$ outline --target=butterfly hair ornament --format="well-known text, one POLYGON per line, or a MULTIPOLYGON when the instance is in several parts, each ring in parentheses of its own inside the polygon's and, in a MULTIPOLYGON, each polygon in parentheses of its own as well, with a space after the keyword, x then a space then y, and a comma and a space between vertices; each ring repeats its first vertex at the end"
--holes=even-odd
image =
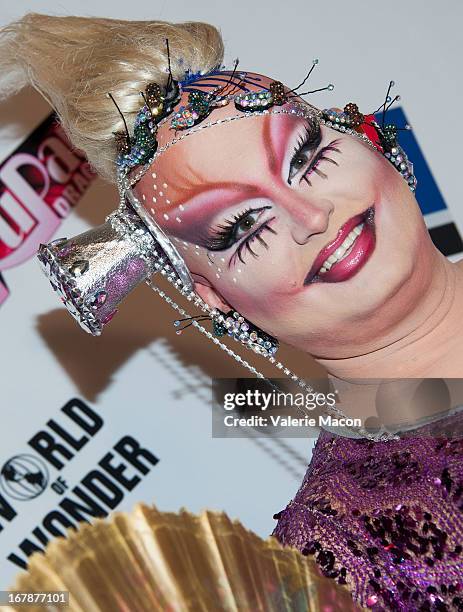
MULTIPOLYGON (((220 67, 206 74, 186 73, 183 81, 177 81, 172 77, 169 48, 167 40, 168 77, 165 85, 149 82, 141 95, 144 103, 136 116, 131 133, 114 97, 109 94, 122 118, 125 130, 114 133, 117 151, 118 185, 120 200, 119 208, 105 218, 105 223, 70 239, 62 238, 40 246, 37 257, 54 290, 59 294, 63 303, 84 330, 93 335, 100 335, 105 325, 111 320, 125 296, 144 281, 178 313, 174 326, 178 334, 187 328, 194 327, 258 378, 265 378, 255 367, 222 340, 228 335, 240 345, 266 358, 282 373, 308 393, 314 390, 275 357, 279 342, 235 311, 225 312, 212 308, 196 293, 189 269, 173 242, 147 212, 132 190, 160 155, 186 137, 217 125, 260 115, 284 114, 307 118, 359 138, 391 162, 414 192, 416 185, 412 164, 398 143, 398 135, 402 128, 386 123, 387 111, 399 97, 391 98, 390 91, 394 84, 390 82, 385 100, 376 112, 365 116, 354 103, 347 104, 343 110, 331 108, 321 110, 301 99, 302 95, 333 89, 333 85, 298 93, 309 78, 319 61, 314 59, 308 74, 297 87, 290 89, 278 81, 271 82, 268 88, 251 89, 248 73, 238 71, 238 59, 230 71, 220 67), (171 295, 156 285, 154 280, 158 274, 165 277, 171 286, 203 313, 199 315, 192 315, 179 305, 171 295), (157 139, 159 128, 167 123, 172 138, 160 145, 157 139), (230 115, 214 119, 214 109, 230 107, 230 115), (221 83, 205 91, 201 89, 208 77, 221 83), (188 94, 187 103, 178 107, 183 94, 188 94), (374 115, 382 109, 382 119, 378 122, 374 115)), ((382 430, 372 433, 356 427, 358 435, 377 440, 392 439, 394 435, 382 430)), ((332 410, 337 416, 346 416, 333 405, 332 410)))
POLYGON ((375 112, 367 116, 359 112, 358 106, 352 102, 345 106, 343 111, 338 111, 334 109, 326 109, 322 111, 326 126, 345 132, 347 128, 353 129, 365 134, 370 138, 377 148, 396 168, 407 182, 412 193, 416 190, 417 181, 413 171, 413 165, 398 142, 398 132, 405 130, 411 130, 410 125, 406 124, 403 128, 386 122, 387 112, 394 103, 400 100, 400 94, 392 98, 390 92, 395 83, 390 81, 384 102, 375 112), (380 124, 375 119, 375 114, 382 111, 380 124))

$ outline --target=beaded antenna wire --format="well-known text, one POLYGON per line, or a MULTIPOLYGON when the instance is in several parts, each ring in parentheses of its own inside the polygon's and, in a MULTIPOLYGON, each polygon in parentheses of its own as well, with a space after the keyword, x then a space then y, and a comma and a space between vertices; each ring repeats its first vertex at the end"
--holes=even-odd
MULTIPOLYGON (((385 123, 387 110, 398 98, 390 99, 391 81, 382 108, 382 124, 377 123, 373 115, 362 115, 354 103, 347 104, 343 111, 332 109, 321 110, 300 99, 301 95, 333 89, 332 85, 298 94, 298 90, 306 83, 319 60, 314 60, 310 70, 301 83, 293 89, 287 89, 278 81, 271 82, 269 88, 251 92, 247 86, 247 72, 237 72, 237 59, 231 72, 217 69, 205 75, 186 75, 184 81, 178 82, 172 78, 167 40, 168 78, 166 84, 149 83, 141 94, 144 104, 136 116, 132 136, 114 97, 109 94, 122 118, 125 130, 114 134, 118 151, 118 183, 120 202, 118 209, 109 215, 104 224, 70 239, 59 239, 39 247, 38 258, 54 289, 82 328, 94 335, 99 335, 117 311, 118 305, 131 290, 144 281, 181 315, 174 323, 178 333, 191 326, 195 328, 259 379, 265 376, 221 340, 227 334, 247 349, 265 357, 281 372, 306 392, 314 392, 313 388, 275 358, 279 341, 258 328, 236 311, 226 313, 212 308, 196 294, 189 270, 174 244, 136 198, 132 188, 149 169, 155 160, 176 143, 202 130, 227 122, 268 114, 284 114, 313 119, 329 127, 359 138, 389 160, 401 174, 413 192, 416 186, 412 165, 397 142, 397 135, 401 128, 385 123), (202 315, 190 315, 153 282, 152 276, 159 272, 188 300, 202 311, 202 315), (156 138, 159 127, 168 121, 176 136, 160 147, 156 138), (205 121, 215 109, 232 104, 236 111, 225 118, 205 121), (195 82, 215 79, 221 84, 206 92, 195 82), (183 91, 188 92, 188 104, 175 109, 183 91), (207 321, 213 322, 211 331, 202 324, 207 321)), ((363 428, 351 428, 359 435, 377 440, 397 438, 383 430, 372 434, 363 428)), ((345 417, 344 413, 334 406, 329 409, 334 415, 345 417)))

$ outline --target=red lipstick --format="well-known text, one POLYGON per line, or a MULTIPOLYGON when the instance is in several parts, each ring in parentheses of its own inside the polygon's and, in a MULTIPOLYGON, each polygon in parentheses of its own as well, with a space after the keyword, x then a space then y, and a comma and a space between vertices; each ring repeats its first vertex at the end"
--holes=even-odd
POLYGON ((335 239, 324 247, 318 254, 311 268, 304 281, 304 286, 316 282, 340 282, 346 280, 351 277, 361 269, 368 259, 374 250, 375 242, 374 207, 372 206, 365 211, 349 219, 339 230, 335 239), (363 222, 362 230, 353 243, 342 257, 331 265, 330 269, 324 272, 319 272, 325 261, 338 249, 353 229, 363 222))

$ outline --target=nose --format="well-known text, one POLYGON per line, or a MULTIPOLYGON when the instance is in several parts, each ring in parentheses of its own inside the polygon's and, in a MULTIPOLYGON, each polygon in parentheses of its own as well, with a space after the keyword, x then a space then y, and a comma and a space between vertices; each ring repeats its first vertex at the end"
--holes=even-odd
POLYGON ((326 198, 320 198, 308 200, 299 196, 290 198, 287 201, 282 203, 289 216, 290 232, 295 242, 300 245, 305 245, 311 236, 325 232, 328 228, 329 218, 334 209, 334 205, 332 201, 326 198))

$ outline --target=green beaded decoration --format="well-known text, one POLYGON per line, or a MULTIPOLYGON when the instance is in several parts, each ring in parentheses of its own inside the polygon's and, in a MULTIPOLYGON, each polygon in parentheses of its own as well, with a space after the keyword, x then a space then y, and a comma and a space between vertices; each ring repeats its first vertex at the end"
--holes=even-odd
POLYGON ((209 112, 210 108, 210 102, 209 97, 205 94, 201 92, 197 91, 192 91, 189 95, 188 100, 189 104, 193 110, 197 112, 199 116, 204 116, 209 112))
POLYGON ((136 144, 139 151, 139 163, 146 163, 150 159, 157 147, 157 142, 155 136, 152 134, 147 122, 140 123, 134 127, 134 133, 133 140, 136 144))
POLYGON ((396 126, 392 124, 386 124, 383 129, 383 138, 385 142, 391 146, 395 146, 395 145, 397 141, 397 131, 398 131, 396 126))
POLYGON ((227 333, 227 329, 224 324, 220 322, 213 318, 212 322, 212 326, 214 335, 218 337, 222 337, 227 333))

